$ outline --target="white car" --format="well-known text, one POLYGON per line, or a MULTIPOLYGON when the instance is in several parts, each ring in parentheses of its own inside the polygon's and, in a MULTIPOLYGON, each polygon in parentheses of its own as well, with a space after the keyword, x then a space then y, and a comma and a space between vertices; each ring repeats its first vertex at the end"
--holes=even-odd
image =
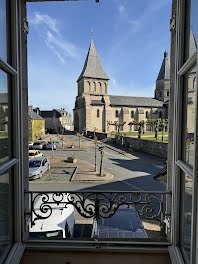
POLYGON ((94 219, 92 233, 92 238, 105 239, 121 239, 140 238, 147 238, 147 234, 145 230, 141 220, 136 210, 133 206, 129 208, 125 206, 120 206, 116 213, 111 217, 109 218, 103 218, 98 220, 98 222, 94 219))
MULTIPOLYGON (((50 203, 50 207, 52 208, 52 213, 50 217, 46 219, 38 220, 35 221, 35 224, 32 228, 29 224, 29 237, 32 239, 59 239, 72 238, 73 234, 75 220, 74 213, 74 209, 73 205, 67 205, 66 209, 63 203, 58 205, 55 203, 50 203)), ((46 196, 45 195, 41 195, 39 200, 36 203, 35 208, 35 212, 39 214, 40 215, 46 216, 46 214, 42 214, 40 207, 43 203, 42 198, 46 196)), ((49 198, 49 202, 53 202, 52 195, 53 194, 48 194, 49 198)), ((64 194, 64 198, 63 201, 67 201, 67 194, 64 194)), ((58 195, 57 198, 58 200, 58 195)))

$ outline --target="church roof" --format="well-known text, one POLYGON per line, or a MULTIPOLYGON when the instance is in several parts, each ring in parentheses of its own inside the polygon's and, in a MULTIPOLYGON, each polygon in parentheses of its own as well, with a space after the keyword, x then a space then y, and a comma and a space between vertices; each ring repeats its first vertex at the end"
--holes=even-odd
POLYGON ((104 71, 100 63, 100 62, 94 43, 92 39, 91 42, 87 56, 85 62, 83 69, 77 81, 84 77, 88 77, 92 78, 109 80, 109 78, 105 72, 104 71))
POLYGON ((110 104, 113 106, 126 106, 143 107, 163 107, 163 102, 159 100, 147 97, 142 97, 126 96, 122 96, 110 95, 110 104))
POLYGON ((157 80, 169 80, 170 78, 170 65, 168 57, 168 53, 166 50, 164 53, 164 57, 160 70, 160 72, 159 72, 157 80))
POLYGON ((31 120, 43 120, 45 119, 33 111, 28 111, 28 115, 31 120))
POLYGON ((190 31, 189 46, 189 56, 192 56, 194 52, 195 52, 197 48, 197 44, 195 38, 195 37, 192 31, 190 31))

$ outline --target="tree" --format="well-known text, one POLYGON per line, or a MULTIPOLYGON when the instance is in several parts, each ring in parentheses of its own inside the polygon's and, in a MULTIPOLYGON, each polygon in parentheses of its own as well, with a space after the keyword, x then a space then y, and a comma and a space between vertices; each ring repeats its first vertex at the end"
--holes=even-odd
POLYGON ((157 119, 149 119, 145 122, 149 125, 150 125, 151 129, 151 131, 154 131, 155 121, 157 119))
POLYGON ((138 138, 141 138, 141 135, 143 131, 145 123, 144 120, 142 120, 136 123, 138 126, 138 138))
POLYGON ((137 122, 136 121, 132 121, 128 123, 129 127, 130 127, 129 130, 130 134, 132 134, 132 126, 137 124, 137 122))
POLYGON ((159 119, 155 119, 154 123, 155 137, 157 141, 158 138, 158 134, 161 121, 160 117, 159 119))
POLYGON ((113 121, 115 122, 110 122, 109 125, 113 125, 116 126, 116 130, 119 135, 120 132, 120 127, 125 126, 123 125, 127 122, 121 122, 121 123, 117 121, 113 121))
POLYGON ((168 119, 161 119, 160 121, 160 125, 159 125, 162 131, 162 143, 164 140, 164 131, 166 131, 168 124, 168 119))

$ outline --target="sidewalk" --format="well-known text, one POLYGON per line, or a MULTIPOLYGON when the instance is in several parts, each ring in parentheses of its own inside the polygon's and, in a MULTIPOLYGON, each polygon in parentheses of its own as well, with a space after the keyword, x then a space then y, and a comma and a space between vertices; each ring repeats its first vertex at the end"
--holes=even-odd
POLYGON ((55 157, 53 158, 49 158, 51 166, 51 168, 77 168, 71 179, 71 181, 112 181, 114 176, 108 172, 104 170, 102 172, 102 176, 99 176, 99 169, 97 166, 97 170, 95 173, 95 168, 94 164, 87 162, 83 160, 77 160, 77 162, 75 163, 71 163, 66 161, 65 157, 55 157))

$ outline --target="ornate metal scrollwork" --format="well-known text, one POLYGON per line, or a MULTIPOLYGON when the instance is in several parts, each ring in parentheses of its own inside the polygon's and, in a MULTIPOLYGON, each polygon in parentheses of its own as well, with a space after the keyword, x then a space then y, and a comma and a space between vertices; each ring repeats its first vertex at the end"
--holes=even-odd
POLYGON ((104 191, 92 192, 83 191, 81 192, 27 192, 30 194, 31 214, 31 226, 33 226, 37 220, 46 219, 50 217, 55 207, 58 206, 66 209, 69 205, 73 205, 81 216, 85 218, 94 218, 97 220, 100 218, 108 218, 112 216, 116 213, 120 206, 135 207, 135 208, 141 219, 154 220, 160 222, 162 228, 164 228, 163 222, 165 217, 165 209, 166 195, 171 193, 165 192, 102 192, 104 191))

